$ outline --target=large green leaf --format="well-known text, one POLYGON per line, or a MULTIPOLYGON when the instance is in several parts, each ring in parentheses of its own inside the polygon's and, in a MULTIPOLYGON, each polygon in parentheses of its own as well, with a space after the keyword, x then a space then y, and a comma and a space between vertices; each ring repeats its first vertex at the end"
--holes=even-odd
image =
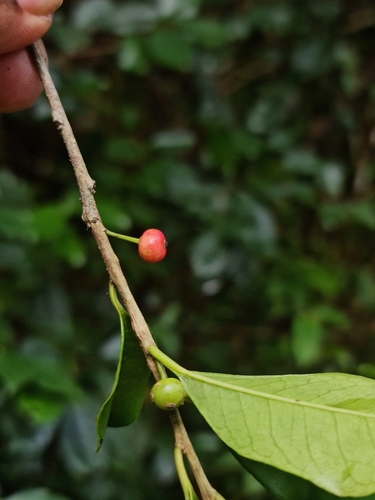
MULTIPOLYGON (((317 487, 312 483, 301 478, 266 464, 242 457, 232 450, 233 455, 241 464, 247 470, 265 487, 280 500, 337 500, 337 496, 317 487)), ((375 494, 359 498, 361 500, 375 500, 375 494)), ((353 497, 345 497, 345 500, 349 500, 353 497)))
POLYGON ((114 286, 110 284, 110 298, 119 315, 121 327, 121 344, 118 364, 113 387, 111 393, 103 405, 98 415, 96 424, 97 438, 97 452, 102 444, 107 426, 114 427, 120 427, 129 425, 137 419, 142 407, 150 373, 144 355, 136 338, 132 330, 130 319, 128 314, 123 308, 118 300, 114 286))
POLYGON ((179 366, 153 346, 149 352, 179 376, 190 398, 215 432, 227 445, 241 456, 270 465, 308 480, 335 495, 357 497, 375 493, 375 381, 358 376, 336 373, 328 373, 303 375, 265 376, 237 376, 233 375, 191 372, 179 366))

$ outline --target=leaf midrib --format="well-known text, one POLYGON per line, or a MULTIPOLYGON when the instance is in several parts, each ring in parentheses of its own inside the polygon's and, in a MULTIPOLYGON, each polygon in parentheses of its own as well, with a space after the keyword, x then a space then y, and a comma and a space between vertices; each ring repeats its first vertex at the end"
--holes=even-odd
POLYGON ((225 389, 247 394, 252 396, 281 402, 298 406, 306 407, 343 414, 375 419, 375 415, 363 412, 325 405, 310 402, 301 400, 297 401, 289 398, 251 389, 210 378, 201 375, 197 372, 193 372, 182 368, 181 372, 177 371, 174 373, 202 382, 225 389))
POLYGON ((157 359, 178 376, 190 378, 211 385, 221 388, 246 394, 256 397, 282 402, 288 404, 311 408, 319 410, 328 411, 332 413, 337 413, 370 419, 375 419, 375 415, 363 412, 308 402, 303 400, 297 401, 285 397, 250 389, 214 379, 206 377, 200 373, 188 370, 177 363, 153 345, 149 349, 149 353, 157 359))

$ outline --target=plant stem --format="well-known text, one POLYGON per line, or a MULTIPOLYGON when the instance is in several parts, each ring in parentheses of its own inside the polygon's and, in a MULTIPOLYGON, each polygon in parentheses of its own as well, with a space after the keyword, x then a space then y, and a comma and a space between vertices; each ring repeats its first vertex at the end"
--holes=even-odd
MULTIPOLYGON (((86 225, 91 231, 95 239, 111 280, 115 285, 121 296, 131 319, 133 329, 140 342, 142 348, 146 355, 148 347, 155 344, 147 324, 129 288, 118 259, 111 246, 94 199, 95 187, 95 182, 90 176, 86 166, 60 99, 48 70, 45 57, 41 48, 43 43, 39 40, 30 47, 51 108, 53 122, 63 138, 78 184, 82 206, 82 218, 86 225)), ((159 379, 158 371, 155 364, 151 358, 147 356, 147 363, 155 378, 159 379)))
POLYGON ((168 369, 177 374, 185 375, 189 375, 190 372, 170 358, 165 354, 155 345, 149 347, 148 353, 152 356, 158 361, 168 368, 168 369))
POLYGON ((182 420, 179 410, 170 411, 170 420, 173 428, 175 440, 175 446, 181 450, 186 456, 203 500, 215 500, 217 492, 211 485, 209 482, 197 456, 194 449, 182 420))
POLYGON ((182 450, 176 446, 174 452, 174 456, 177 473, 180 481, 181 486, 184 492, 185 500, 198 500, 186 470, 184 462, 182 450))
POLYGON ((159 361, 155 360, 157 368, 159 373, 160 379, 164 379, 167 378, 167 374, 164 366, 159 361))
MULTIPOLYGON (((197 482, 200 492, 206 491, 210 498, 216 499, 218 493, 213 489, 200 465, 199 460, 192 445, 181 418, 179 411, 176 410, 170 413, 170 417, 175 437, 175 446, 180 449, 186 455, 193 473, 197 482), (195 469, 198 462, 199 468, 195 469)), ((155 345, 149 347, 149 353, 160 363, 175 373, 188 375, 189 371, 179 365, 166 355, 155 345)))
MULTIPOLYGON (((153 358, 148 353, 149 347, 156 344, 147 324, 130 290, 117 256, 111 246, 94 199, 95 187, 95 182, 90 176, 62 104, 47 67, 47 62, 42 49, 43 45, 41 40, 31 45, 30 49, 42 82, 51 108, 52 118, 55 125, 63 138, 76 178, 79 188, 82 206, 82 218, 86 225, 91 231, 95 240, 110 278, 121 296, 132 323, 133 330, 138 339, 142 349, 145 354, 148 365, 156 380, 160 379, 159 371, 153 358)), ((214 500, 216 493, 208 481, 191 443, 178 410, 171 412, 171 420, 175 436, 176 443, 187 457, 197 482, 203 500, 214 500)))
POLYGON ((117 233, 111 231, 106 229, 106 231, 105 231, 108 236, 111 236, 120 239, 128 241, 134 243, 139 244, 140 238, 131 237, 131 236, 124 235, 117 233))

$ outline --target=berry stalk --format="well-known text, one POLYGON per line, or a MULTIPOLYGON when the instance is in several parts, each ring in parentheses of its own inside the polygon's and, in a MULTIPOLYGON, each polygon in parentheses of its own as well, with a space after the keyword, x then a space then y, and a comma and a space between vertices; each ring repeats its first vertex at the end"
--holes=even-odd
POLYGON ((114 237, 138 244, 138 251, 141 258, 146 261, 152 263, 161 261, 165 257, 167 250, 166 248, 168 244, 164 235, 160 230, 152 228, 146 230, 141 236, 140 238, 137 238, 121 234, 106 230, 106 235, 114 237))

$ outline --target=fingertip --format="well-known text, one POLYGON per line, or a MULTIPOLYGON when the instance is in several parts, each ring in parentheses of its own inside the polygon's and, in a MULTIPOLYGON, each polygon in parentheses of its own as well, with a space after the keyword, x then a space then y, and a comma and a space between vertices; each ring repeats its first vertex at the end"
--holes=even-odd
POLYGON ((37 73, 27 50, 21 50, 21 51, 10 53, 0 56, 0 113, 9 113, 26 109, 33 105, 40 95, 42 91, 42 84, 37 73))
POLYGON ((62 5, 62 0, 18 0, 18 5, 25 11, 33 15, 38 16, 50 16, 62 5))
POLYGON ((21 50, 30 45, 42 37, 48 30, 52 23, 52 15, 44 15, 38 16, 25 12, 20 15, 10 15, 8 11, 5 10, 6 16, 2 17, 1 0, 0 1, 0 54, 10 53, 21 50))

